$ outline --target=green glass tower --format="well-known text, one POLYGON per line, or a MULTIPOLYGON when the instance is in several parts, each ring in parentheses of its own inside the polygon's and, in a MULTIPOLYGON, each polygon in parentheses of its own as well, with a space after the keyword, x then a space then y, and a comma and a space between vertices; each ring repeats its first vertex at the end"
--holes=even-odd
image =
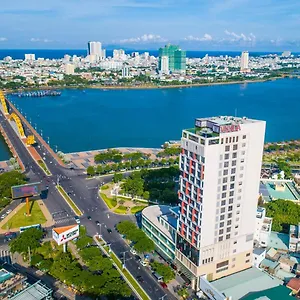
POLYGON ((181 50, 179 47, 180 46, 168 44, 164 48, 160 48, 159 51, 159 70, 163 69, 162 68, 162 57, 164 56, 168 57, 168 61, 169 71, 173 72, 184 73, 185 73, 186 69, 186 51, 181 50))

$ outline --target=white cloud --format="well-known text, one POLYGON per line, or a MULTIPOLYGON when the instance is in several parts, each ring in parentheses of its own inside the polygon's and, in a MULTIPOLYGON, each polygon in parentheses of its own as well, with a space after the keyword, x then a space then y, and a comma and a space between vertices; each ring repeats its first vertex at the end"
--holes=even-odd
POLYGON ((123 43, 140 43, 157 42, 163 42, 167 41, 167 40, 163 38, 159 35, 151 34, 145 34, 141 36, 133 38, 123 39, 118 42, 123 43))
POLYGON ((236 32, 231 32, 227 30, 225 30, 225 34, 229 36, 230 38, 229 40, 233 42, 238 41, 242 41, 255 42, 256 38, 256 36, 252 33, 251 32, 248 36, 243 33, 239 34, 235 33, 236 32))
POLYGON ((0 42, 3 42, 9 40, 5 37, 0 37, 0 42))
POLYGON ((33 42, 42 42, 46 43, 53 42, 51 40, 44 38, 46 39, 35 38, 31 38, 30 41, 33 42))
POLYGON ((206 33, 205 33, 203 37, 195 37, 191 35, 187 36, 189 37, 184 38, 184 40, 189 41, 212 41, 213 39, 211 35, 206 33))

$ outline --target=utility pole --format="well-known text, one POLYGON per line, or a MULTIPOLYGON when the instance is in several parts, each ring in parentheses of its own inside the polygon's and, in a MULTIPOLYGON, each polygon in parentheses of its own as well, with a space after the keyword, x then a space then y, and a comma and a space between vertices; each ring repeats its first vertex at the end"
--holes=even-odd
POLYGON ((125 269, 126 268, 125 263, 126 259, 125 261, 126 252, 127 252, 129 251, 125 251, 120 253, 124 254, 123 255, 123 263, 122 268, 125 269))

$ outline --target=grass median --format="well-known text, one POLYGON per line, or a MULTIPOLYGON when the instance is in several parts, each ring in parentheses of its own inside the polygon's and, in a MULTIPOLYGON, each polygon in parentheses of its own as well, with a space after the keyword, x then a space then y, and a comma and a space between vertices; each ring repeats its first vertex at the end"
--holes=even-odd
POLYGON ((65 200, 69 205, 75 213, 76 215, 81 216, 82 214, 82 212, 81 211, 73 201, 65 191, 60 185, 57 185, 56 187, 61 194, 65 200))
POLYGON ((100 193, 100 197, 104 200, 106 204, 110 209, 114 208, 117 204, 117 200, 116 199, 107 197, 106 194, 102 193, 100 193))
POLYGON ((122 264, 118 257, 112 252, 110 253, 111 257, 116 265, 121 269, 123 274, 131 284, 139 295, 140 295, 143 300, 149 300, 149 298, 141 288, 134 278, 133 277, 126 269, 122 269, 122 264))
POLYGON ((42 160, 38 160, 37 163, 38 161, 39 166, 43 169, 46 174, 47 175, 51 175, 51 173, 48 169, 46 165, 42 160))

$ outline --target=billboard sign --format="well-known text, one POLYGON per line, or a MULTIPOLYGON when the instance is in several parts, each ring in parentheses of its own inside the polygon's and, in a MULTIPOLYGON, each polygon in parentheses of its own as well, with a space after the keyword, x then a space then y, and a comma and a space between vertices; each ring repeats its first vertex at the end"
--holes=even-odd
POLYGON ((52 233, 52 237, 57 244, 60 245, 65 244, 65 243, 78 237, 79 235, 79 225, 75 224, 77 225, 64 226, 64 227, 53 228, 52 233))
POLYGON ((241 129, 240 125, 225 125, 221 126, 221 133, 227 133, 234 132, 242 130, 241 129))
POLYGON ((33 183, 15 186, 12 186, 11 188, 12 198, 14 199, 30 197, 32 196, 36 196, 40 194, 40 182, 36 182, 38 183, 33 183))
POLYGON ((200 290, 204 292, 207 297, 212 300, 226 300, 229 299, 225 296, 219 291, 205 278, 207 276, 201 276, 200 279, 200 290))

